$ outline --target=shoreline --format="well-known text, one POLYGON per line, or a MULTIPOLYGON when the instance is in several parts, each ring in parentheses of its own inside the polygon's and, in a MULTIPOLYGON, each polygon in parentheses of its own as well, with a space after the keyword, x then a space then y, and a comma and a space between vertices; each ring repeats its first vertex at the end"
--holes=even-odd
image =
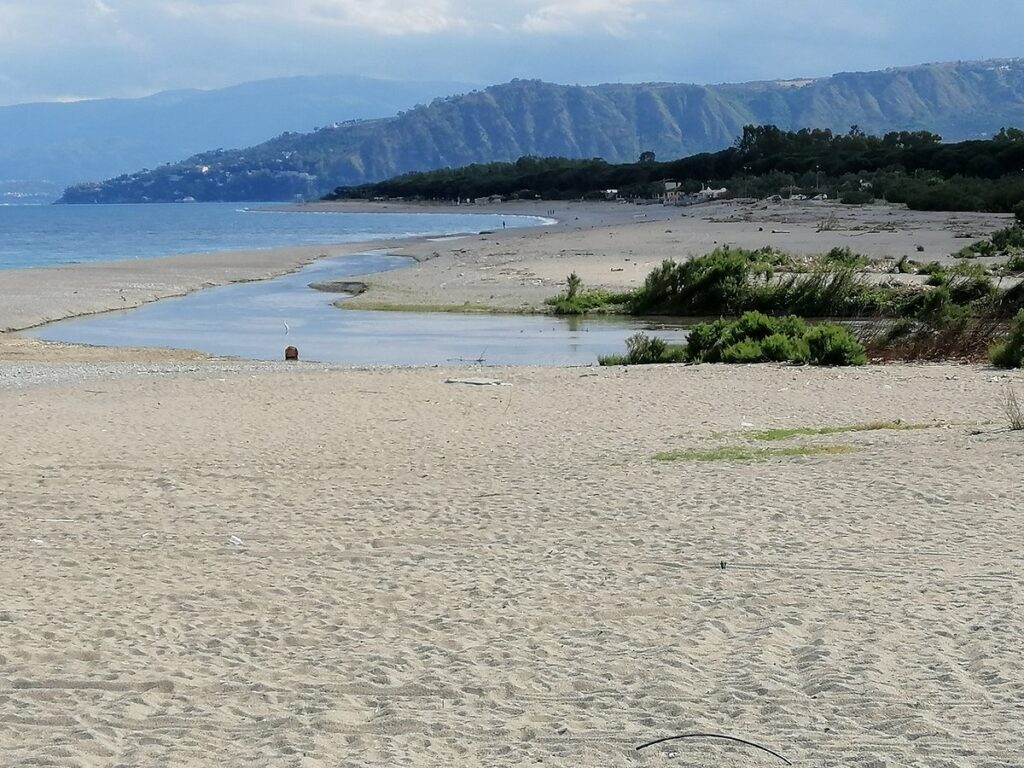
MULTIPOLYGON (((183 349, 135 349, 127 347, 99 347, 38 340, 16 334, 51 323, 130 309, 164 299, 179 297, 204 289, 239 283, 268 280, 297 272, 317 260, 428 245, 433 242, 455 242, 474 233, 463 233, 451 236, 417 236, 359 242, 177 254, 159 257, 5 270, 0 281, 0 359, 51 359, 67 356, 77 359, 138 359, 199 360, 211 357, 202 352, 183 349)), ((331 212, 428 213, 434 212, 491 214, 495 211, 468 211, 451 205, 442 211, 428 211, 411 206, 403 211, 331 206, 331 212)), ((290 205, 271 210, 303 212, 304 206, 290 205)), ((543 217, 532 212, 508 211, 509 216, 543 217)), ((541 220, 535 226, 558 226, 541 220)))
MULTIPOLYGON (((622 290, 639 286, 650 270, 664 259, 704 253, 724 245, 752 248, 769 246, 796 254, 823 253, 835 246, 848 246, 867 255, 906 255, 923 260, 945 260, 970 237, 980 237, 1010 221, 1009 215, 917 212, 884 205, 855 207, 816 203, 792 205, 739 200, 682 208, 602 202, 535 201, 466 206, 425 203, 360 202, 319 202, 282 206, 273 210, 341 212, 481 214, 557 218, 557 222, 483 233, 212 253, 6 271, 0 289, 0 359, 31 356, 31 347, 53 344, 12 335, 50 322, 121 310, 219 285, 269 279, 292 273, 317 260, 378 250, 414 261, 407 269, 345 277, 348 282, 365 284, 368 289, 337 304, 340 308, 462 312, 535 313, 544 311, 544 301, 563 289, 566 274, 577 271, 587 288, 622 290)), ((117 348, 100 348, 108 351, 89 354, 115 358, 117 348)), ((184 351, 172 349, 167 354, 179 359, 184 351)), ((60 355, 52 346, 44 355, 60 355)))
MULTIPOLYGON (((596 766, 637 768, 636 746, 676 732, 732 733, 773 749, 794 765, 1010 765, 1023 742, 1020 583, 1024 433, 1009 430, 1004 397, 1024 390, 1024 372, 943 363, 832 368, 770 364, 594 367, 370 367, 217 359, 184 352, 39 344, 0 333, 0 402, 4 492, 0 497, 0 764, 237 766, 596 766)), ((680 250, 664 222, 569 228, 447 243, 437 257, 374 278, 380 296, 407 286, 430 298, 500 294, 520 302, 546 291, 571 267, 598 281, 636 279, 621 265, 680 250)), ((286 261, 265 251, 261 256, 181 258, 148 268, 66 270, 23 306, 48 313, 90 302, 120 301, 118 287, 135 280, 136 292, 280 269, 286 261)), ((755 239, 758 226, 788 230, 794 247, 820 247, 813 219, 760 224, 722 210, 686 229, 695 250, 708 238, 755 239)), ((683 761, 698 768, 767 763, 730 745, 693 743, 649 756, 651 764, 683 761)), ((857 237, 923 242, 937 252, 954 237, 947 218, 936 229, 857 237)))

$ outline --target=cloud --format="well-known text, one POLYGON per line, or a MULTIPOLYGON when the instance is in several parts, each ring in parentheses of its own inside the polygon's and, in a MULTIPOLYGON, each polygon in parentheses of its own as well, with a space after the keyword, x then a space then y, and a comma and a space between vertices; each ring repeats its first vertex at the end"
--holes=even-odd
POLYGON ((1019 29, 1024 28, 1024 4, 1018 0, 979 0, 968 8, 956 0, 851 0, 837 5, 811 0, 523 0, 0 0, 0 103, 52 98, 69 93, 97 96, 135 95, 168 88, 215 87, 267 77, 333 72, 397 78, 497 82, 521 76, 580 83, 646 80, 712 82, 824 75, 843 70, 879 68, 932 61, 1020 55, 1019 29))
POLYGON ((580 34, 597 29, 616 36, 624 34, 630 29, 648 20, 647 8, 662 4, 661 0, 563 0, 559 2, 549 2, 529 13, 522 19, 521 28, 528 33, 555 34, 567 33, 580 34))
POLYGON ((273 23, 289 28, 320 26, 390 36, 434 34, 453 30, 468 29, 468 23, 457 11, 449 0, 422 0, 414 5, 400 0, 252 0, 248 2, 199 2, 195 0, 175 0, 162 4, 162 11, 170 18, 195 22, 219 24, 225 22, 250 24, 273 23))

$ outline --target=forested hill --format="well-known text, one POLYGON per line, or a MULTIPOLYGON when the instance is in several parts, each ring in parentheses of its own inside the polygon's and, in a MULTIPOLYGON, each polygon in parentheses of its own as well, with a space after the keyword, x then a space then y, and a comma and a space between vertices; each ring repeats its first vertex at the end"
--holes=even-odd
POLYGON ((65 190, 62 202, 122 202, 196 200, 280 200, 318 197, 336 188, 386 179, 407 172, 498 161, 513 161, 523 156, 599 157, 611 163, 633 161, 643 152, 654 152, 660 161, 722 149, 733 143, 747 124, 771 124, 788 131, 808 127, 844 132, 856 124, 862 132, 931 131, 950 141, 991 136, 1004 126, 1024 126, 1024 59, 928 65, 866 73, 846 73, 815 80, 708 86, 668 84, 569 86, 519 80, 459 96, 442 99, 386 119, 353 122, 307 134, 290 133, 248 149, 207 152, 175 164, 65 190))

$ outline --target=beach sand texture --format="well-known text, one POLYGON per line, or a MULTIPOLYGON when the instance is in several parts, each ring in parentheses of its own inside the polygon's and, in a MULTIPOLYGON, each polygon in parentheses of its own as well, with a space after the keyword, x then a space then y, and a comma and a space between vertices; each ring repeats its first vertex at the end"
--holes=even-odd
POLYGON ((0 438, 3 448, 0 536, 0 766, 111 766, 726 766, 783 765, 769 754, 699 739, 637 753, 635 745, 671 734, 707 730, 752 739, 802 766, 973 768, 1020 765, 1024 736, 1024 622, 1021 600, 1023 438, 1006 430, 999 400, 1010 380, 1024 393, 1024 377, 975 367, 931 366, 828 370, 767 366, 485 370, 511 386, 482 387, 444 383, 466 370, 341 371, 242 364, 56 365, 0 363, 0 438), (929 427, 795 438, 784 445, 845 445, 855 453, 753 462, 658 462, 657 451, 755 444, 745 433, 754 428, 845 425, 893 419, 929 427))
MULTIPOLYGON (((950 254, 1008 224, 1013 217, 995 214, 918 212, 889 205, 847 206, 829 203, 767 203, 763 201, 727 201, 687 208, 585 203, 558 203, 555 208, 560 224, 536 229, 486 233, 449 242, 416 242, 401 246, 396 252, 414 257, 421 262, 409 268, 360 278, 370 284, 370 291, 340 304, 349 308, 470 305, 519 310, 544 307, 544 301, 563 290, 568 273, 576 271, 586 288, 628 289, 641 285, 650 271, 666 259, 680 260, 726 246, 751 249, 770 247, 797 256, 819 255, 839 246, 869 257, 954 263, 950 254)), ((332 204, 319 204, 318 209, 330 210, 332 204)))

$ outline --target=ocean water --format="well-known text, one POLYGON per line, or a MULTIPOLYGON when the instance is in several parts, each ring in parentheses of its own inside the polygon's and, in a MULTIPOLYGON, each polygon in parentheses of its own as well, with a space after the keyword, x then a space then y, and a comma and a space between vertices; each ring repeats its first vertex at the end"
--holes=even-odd
POLYGON ((383 240, 407 237, 474 233, 485 230, 537 225, 545 220, 534 217, 485 214, 320 213, 296 211, 278 211, 256 205, 203 203, 195 204, 16 206, 0 206, 0 270, 166 256, 177 254, 383 240))

